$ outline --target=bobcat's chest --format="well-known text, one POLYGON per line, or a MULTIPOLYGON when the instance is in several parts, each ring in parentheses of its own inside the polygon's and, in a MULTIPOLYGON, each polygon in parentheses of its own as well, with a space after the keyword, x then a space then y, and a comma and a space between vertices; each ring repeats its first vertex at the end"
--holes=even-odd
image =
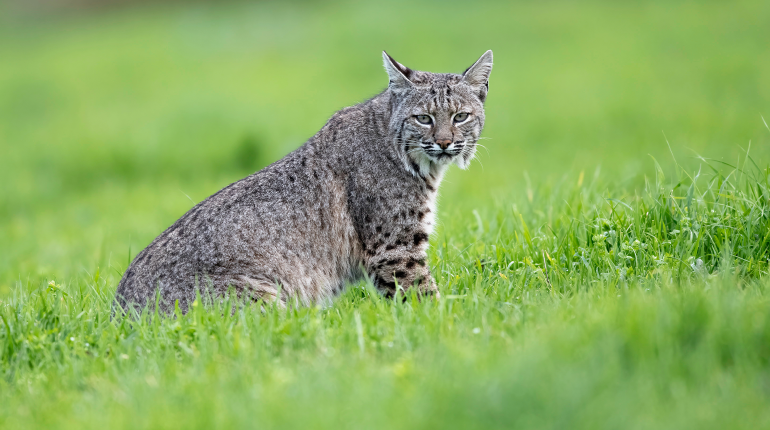
POLYGON ((437 166, 433 165, 425 179, 427 192, 425 198, 426 215, 421 220, 421 228, 428 236, 432 235, 435 228, 437 208, 438 190, 441 181, 445 171, 445 166, 437 166))
POLYGON ((436 218, 436 214, 437 192, 430 192, 425 202, 426 214, 420 222, 420 226, 421 230, 425 232, 429 237, 433 233, 435 226, 436 218))

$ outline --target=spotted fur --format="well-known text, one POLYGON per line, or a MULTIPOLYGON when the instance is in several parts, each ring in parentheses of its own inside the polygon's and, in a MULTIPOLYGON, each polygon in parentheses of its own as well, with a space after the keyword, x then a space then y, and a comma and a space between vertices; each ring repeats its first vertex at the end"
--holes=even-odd
POLYGON ((475 154, 477 141, 484 125, 484 106, 492 64, 492 51, 488 51, 463 74, 437 74, 411 70, 382 53, 390 81, 387 89, 367 102, 338 111, 319 132, 298 149, 264 169, 230 185, 195 206, 135 257, 118 285, 116 300, 120 307, 152 305, 158 296, 161 309, 171 311, 177 301, 184 312, 200 291, 204 297, 219 297, 228 291, 254 299, 286 301, 292 297, 303 304, 327 302, 348 284, 367 276, 385 296, 393 296, 399 287, 439 295, 426 261, 429 238, 435 224, 436 194, 446 168, 452 163, 466 169, 475 154))

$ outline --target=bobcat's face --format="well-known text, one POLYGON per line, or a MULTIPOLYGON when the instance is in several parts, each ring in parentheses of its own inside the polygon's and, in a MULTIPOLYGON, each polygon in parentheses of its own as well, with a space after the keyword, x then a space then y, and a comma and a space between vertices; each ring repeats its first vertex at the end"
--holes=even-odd
POLYGON ((449 75, 435 75, 429 85, 423 88, 417 87, 415 94, 408 98, 410 109, 404 109, 402 135, 399 137, 408 156, 418 162, 424 159, 439 165, 454 163, 463 168, 467 167, 475 154, 476 147, 484 122, 484 111, 482 103, 469 86, 455 76, 449 75))
POLYGON ((391 79, 390 88, 394 101, 390 127, 395 137, 395 144, 407 162, 415 165, 418 170, 427 164, 433 167, 454 163, 466 169, 475 155, 477 143, 484 124, 484 101, 487 95, 489 74, 493 62, 490 50, 462 75, 432 73, 413 71, 401 65, 385 54, 385 62, 391 79))

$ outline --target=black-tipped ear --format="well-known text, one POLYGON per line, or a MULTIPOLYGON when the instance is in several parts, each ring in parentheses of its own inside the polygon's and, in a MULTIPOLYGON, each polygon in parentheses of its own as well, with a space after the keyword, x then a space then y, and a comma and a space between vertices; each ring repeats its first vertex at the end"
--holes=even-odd
POLYGON ((407 67, 397 62, 384 51, 383 52, 383 57, 384 65, 389 77, 389 87, 396 89, 404 89, 409 88, 413 85, 409 78, 413 75, 413 71, 407 67))
POLYGON ((480 98, 484 101, 488 88, 488 81, 491 73, 493 62, 493 54, 491 50, 488 50, 470 67, 463 73, 463 80, 470 85, 479 89, 480 98))

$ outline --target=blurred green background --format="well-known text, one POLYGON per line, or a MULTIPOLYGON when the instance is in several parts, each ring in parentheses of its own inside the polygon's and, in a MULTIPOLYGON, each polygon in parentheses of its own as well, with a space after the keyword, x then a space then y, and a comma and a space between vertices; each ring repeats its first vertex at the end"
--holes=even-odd
POLYGON ((411 68, 440 72, 461 72, 488 48, 495 53, 487 110, 486 147, 468 172, 453 169, 442 186, 440 218, 472 223, 474 210, 506 203, 510 197, 523 195, 527 186, 596 175, 632 190, 653 167, 650 154, 669 168, 673 163, 664 133, 678 162, 689 169, 698 169, 697 154, 734 165, 750 145, 753 156, 767 160, 770 136, 760 116, 770 118, 770 1, 579 2, 575 1, 517 2, 231 2, 101 3, 21 2, 0 4, 0 295, 9 292, 13 283, 77 277, 100 268, 117 281, 129 259, 196 202, 288 153, 314 134, 334 111, 376 94, 387 85, 380 54, 383 49, 411 68))

